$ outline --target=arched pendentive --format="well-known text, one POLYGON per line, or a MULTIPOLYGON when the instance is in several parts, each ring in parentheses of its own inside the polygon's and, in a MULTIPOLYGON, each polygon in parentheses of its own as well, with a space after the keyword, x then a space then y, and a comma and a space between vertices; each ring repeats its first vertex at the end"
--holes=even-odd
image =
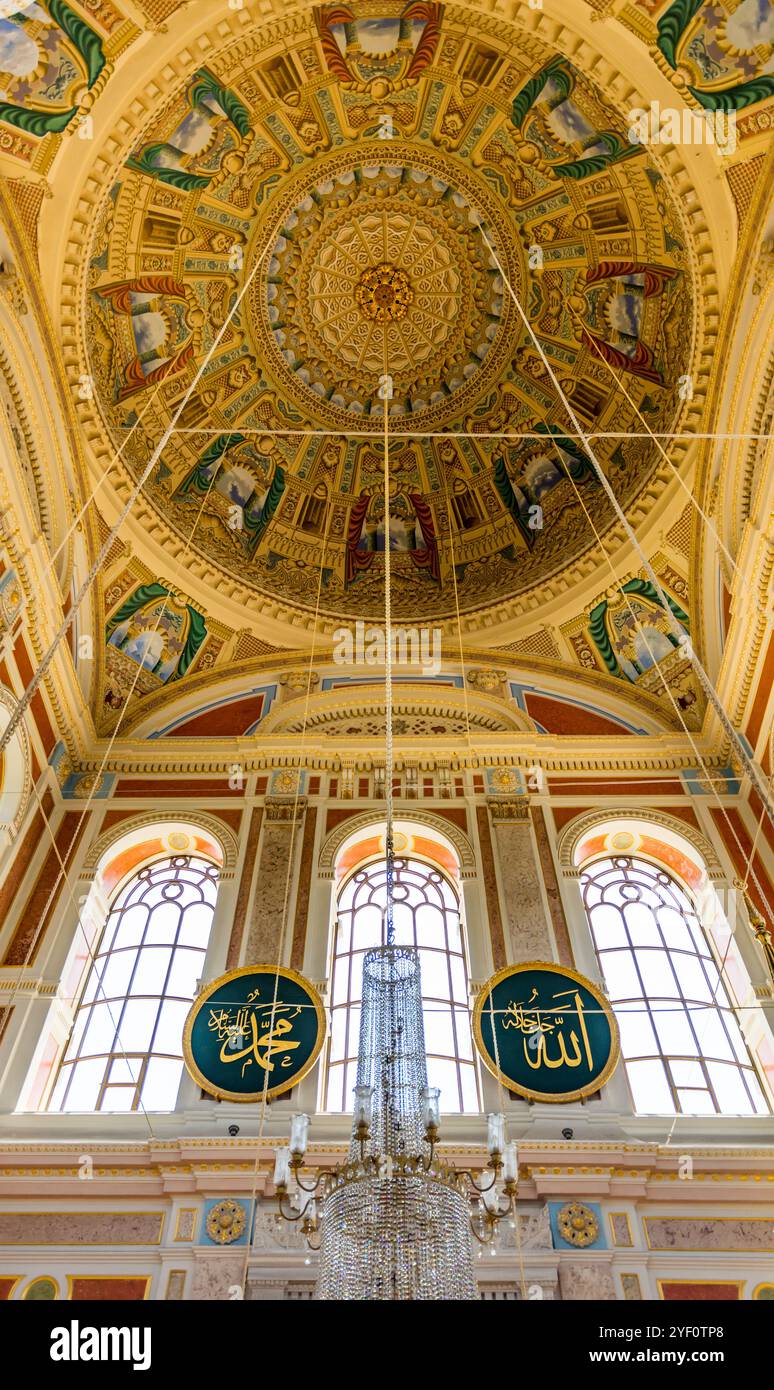
MULTIPOLYGON (((413 811, 399 817, 401 822, 426 827, 449 844, 459 863, 461 879, 473 877, 476 871, 476 862, 473 847, 467 835, 456 825, 442 816, 423 811, 413 811)), ((326 839, 321 847, 318 864, 318 872, 321 878, 334 879, 338 855, 346 842, 360 834, 365 836, 369 829, 384 828, 384 816, 374 810, 351 817, 336 827, 326 839)))

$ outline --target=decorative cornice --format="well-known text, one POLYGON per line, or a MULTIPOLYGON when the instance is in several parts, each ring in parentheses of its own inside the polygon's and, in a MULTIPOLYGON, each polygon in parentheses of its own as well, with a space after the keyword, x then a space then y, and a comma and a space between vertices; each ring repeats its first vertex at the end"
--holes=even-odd
MULTIPOLYGON (((690 738, 676 734, 629 736, 609 740, 575 735, 569 748, 561 736, 522 733, 490 734, 475 730, 467 747, 458 738, 395 737, 396 760, 430 769, 441 763, 456 770, 498 766, 524 768, 538 764, 545 773, 650 774, 696 768, 698 752, 709 769, 725 766, 723 754, 701 737, 690 738)), ((362 739, 341 739, 335 752, 325 739, 283 734, 272 737, 258 735, 245 739, 220 739, 204 750, 198 743, 197 754, 191 757, 185 740, 146 741, 135 739, 111 750, 106 741, 99 741, 75 769, 81 773, 104 772, 151 777, 188 776, 216 773, 226 777, 237 762, 245 775, 284 767, 336 771, 348 763, 374 762, 364 748, 362 739)), ((600 783, 600 794, 616 795, 615 786, 608 790, 600 783)))

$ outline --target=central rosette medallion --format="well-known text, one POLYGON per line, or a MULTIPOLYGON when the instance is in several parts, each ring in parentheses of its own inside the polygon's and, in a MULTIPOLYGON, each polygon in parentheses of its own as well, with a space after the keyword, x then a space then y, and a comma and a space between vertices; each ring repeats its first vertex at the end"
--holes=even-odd
MULTIPOLYGON (((263 282, 257 276, 251 300, 253 322, 264 321, 269 371, 300 410, 308 409, 334 428, 353 416, 380 418, 379 378, 386 370, 393 379, 392 415, 447 417, 455 407, 483 392, 501 357, 506 306, 503 282, 478 226, 478 191, 473 199, 435 170, 396 164, 339 167, 302 186, 275 242, 263 282)), ((491 224, 487 235, 498 238, 491 224)))
POLYGON ((415 296, 406 273, 387 261, 363 271, 355 288, 355 300, 366 318, 382 323, 404 318, 415 296))

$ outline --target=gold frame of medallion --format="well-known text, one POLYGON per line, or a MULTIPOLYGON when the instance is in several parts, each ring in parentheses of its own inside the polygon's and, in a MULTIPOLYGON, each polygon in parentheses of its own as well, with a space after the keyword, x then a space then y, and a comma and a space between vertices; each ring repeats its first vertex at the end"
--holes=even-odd
POLYGON ((292 969, 264 963, 258 963, 228 971, 209 983, 194 1001, 185 1022, 183 1036, 183 1056, 186 1069, 194 1081, 218 1101, 229 1100, 239 1103, 248 1104, 274 1099, 302 1081, 316 1063, 322 1050, 327 1034, 327 1023, 324 1006, 317 990, 305 977, 292 969), (304 1066, 288 1082, 246 1095, 217 1088, 199 1069, 191 1052, 191 1037, 193 1026, 200 1011, 208 1002, 215 991, 230 980, 247 975, 254 975, 262 972, 277 978, 281 977, 290 979, 306 990, 315 1009, 318 1027, 318 1037, 311 1054, 304 1066))
POLYGON ((479 1056, 489 1072, 509 1091, 532 1101, 560 1104, 572 1102, 600 1090, 615 1070, 621 1055, 619 1029, 612 1007, 599 988, 577 970, 553 962, 529 961, 503 967, 488 979, 477 995, 473 1009, 473 1033, 479 1056), (484 1000, 503 979, 530 970, 541 970, 568 977, 586 988, 598 1002, 607 1016, 611 1031, 611 1050, 608 1060, 599 1076, 582 1088, 559 1095, 551 1095, 525 1087, 504 1074, 490 1057, 484 1044, 481 1028, 481 1015, 484 1009, 484 1000))

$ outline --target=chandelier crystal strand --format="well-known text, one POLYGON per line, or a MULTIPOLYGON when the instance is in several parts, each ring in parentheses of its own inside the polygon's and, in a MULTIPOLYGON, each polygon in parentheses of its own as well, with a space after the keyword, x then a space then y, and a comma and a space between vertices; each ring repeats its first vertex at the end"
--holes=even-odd
POLYGON ((332 1179, 322 1209, 320 1263, 316 1297, 322 1300, 475 1300, 478 1296, 473 1272, 468 1199, 460 1174, 429 1154, 421 1100, 427 1084, 419 961, 416 949, 388 944, 365 953, 357 1078, 357 1098, 371 1096, 369 1139, 362 1141, 357 1103, 347 1164, 332 1179))
POLYGON ((384 367, 381 389, 383 404, 383 421, 384 425, 383 454, 385 551, 385 704, 386 738, 385 754, 386 828, 385 842, 386 862, 386 945, 394 944, 394 840, 393 829, 394 809, 393 786, 393 687, 392 676, 393 654, 391 628, 391 574, 389 490, 389 400, 392 392, 388 370, 387 331, 385 327, 384 332, 384 367))

